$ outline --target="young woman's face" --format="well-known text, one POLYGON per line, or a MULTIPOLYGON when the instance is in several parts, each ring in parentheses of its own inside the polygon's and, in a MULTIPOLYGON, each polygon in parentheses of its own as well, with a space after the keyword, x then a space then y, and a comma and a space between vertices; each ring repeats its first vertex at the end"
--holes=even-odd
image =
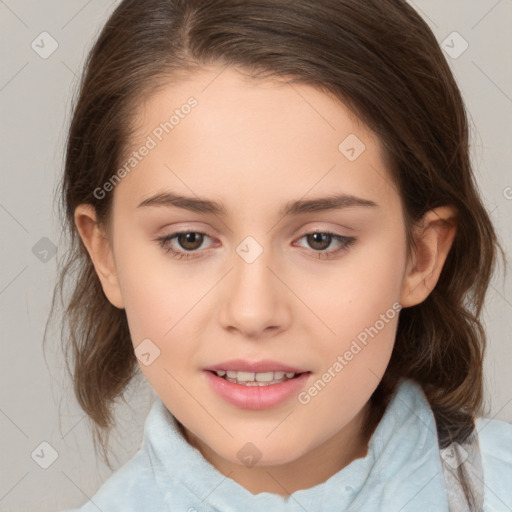
POLYGON ((272 465, 289 463, 335 440, 356 440, 368 399, 384 374, 394 344, 406 265, 406 239, 400 199, 384 163, 379 141, 341 104, 310 86, 248 80, 233 69, 212 68, 161 90, 145 104, 139 115, 138 136, 131 147, 137 162, 114 189, 112 224, 112 246, 121 296, 141 370, 164 403, 197 442, 231 463, 272 465), (221 374, 229 369, 232 383, 221 374))

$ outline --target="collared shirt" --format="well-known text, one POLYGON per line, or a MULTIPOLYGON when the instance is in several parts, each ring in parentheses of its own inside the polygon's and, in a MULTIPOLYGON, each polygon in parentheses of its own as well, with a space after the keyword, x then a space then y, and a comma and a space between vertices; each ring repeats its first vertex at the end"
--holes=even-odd
MULTIPOLYGON (((366 456, 356 459, 320 484, 294 492, 288 497, 266 492, 253 494, 236 482, 222 474, 202 456, 200 452, 189 444, 178 429, 176 420, 158 397, 146 419, 141 447, 127 463, 111 475, 91 499, 80 508, 70 512, 264 512, 322 512, 355 511, 416 512, 449 512, 449 507, 442 458, 440 454, 434 416, 421 387, 411 379, 404 379, 399 384, 382 418, 370 439, 366 456)), ((479 418, 476 423, 484 477, 484 512, 512 511, 512 425, 504 421, 479 418)))

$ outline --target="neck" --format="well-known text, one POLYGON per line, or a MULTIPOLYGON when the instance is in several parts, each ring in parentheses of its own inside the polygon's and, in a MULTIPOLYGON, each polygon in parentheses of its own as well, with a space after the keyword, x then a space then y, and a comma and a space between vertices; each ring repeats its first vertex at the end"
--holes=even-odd
POLYGON ((247 467, 233 462, 222 457, 188 430, 183 430, 185 437, 190 444, 198 449, 206 460, 216 468, 219 472, 235 481, 253 494, 267 492, 281 495, 285 497, 298 490, 310 488, 323 482, 356 459, 367 456, 369 438, 365 438, 363 434, 363 426, 369 412, 369 402, 345 427, 323 443, 295 460, 280 465, 247 467))

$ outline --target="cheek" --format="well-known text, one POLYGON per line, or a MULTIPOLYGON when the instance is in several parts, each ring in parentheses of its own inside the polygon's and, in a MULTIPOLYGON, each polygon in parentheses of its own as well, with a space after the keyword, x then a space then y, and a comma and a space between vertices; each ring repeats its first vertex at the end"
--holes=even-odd
POLYGON ((329 319, 333 330, 340 334, 354 336, 357 332, 374 323, 394 304, 399 301, 406 262, 405 237, 399 232, 374 236, 340 261, 339 269, 332 272, 319 286, 309 288, 316 291, 312 297, 319 313, 329 319))
MULTIPOLYGON (((178 408, 187 403, 188 397, 182 390, 179 383, 185 380, 185 369, 189 368, 196 349, 194 332, 187 317, 194 313, 193 305, 198 302, 202 294, 200 284, 194 284, 170 262, 156 251, 132 246, 118 261, 118 273, 123 296, 130 334, 140 369, 159 396, 172 397, 172 408, 178 408), (144 354, 150 354, 144 360, 144 354)), ((119 244, 119 250, 123 247, 122 240, 119 244)))
POLYGON ((199 300, 201 287, 195 284, 190 276, 185 275, 176 264, 171 261, 171 257, 158 247, 157 242, 147 241, 134 241, 133 238, 124 237, 119 233, 116 248, 116 267, 118 271, 118 276, 133 343, 136 347, 144 338, 149 338, 160 344, 169 338, 179 336, 180 319, 184 317, 193 304, 199 300))
MULTIPOLYGON (((399 305, 401 287, 405 263, 405 239, 398 231, 393 237, 388 233, 374 238, 363 247, 344 260, 337 275, 332 274, 330 281, 322 284, 323 292, 319 291, 314 300, 315 307, 319 315, 330 328, 332 334, 320 337, 323 341, 317 344, 317 350, 322 352, 322 359, 325 371, 331 370, 336 376, 326 393, 322 392, 323 398, 316 405, 327 404, 348 389, 361 392, 363 398, 382 376, 386 368, 393 349, 401 306, 399 305)), ((361 397, 352 396, 355 405, 361 397)))

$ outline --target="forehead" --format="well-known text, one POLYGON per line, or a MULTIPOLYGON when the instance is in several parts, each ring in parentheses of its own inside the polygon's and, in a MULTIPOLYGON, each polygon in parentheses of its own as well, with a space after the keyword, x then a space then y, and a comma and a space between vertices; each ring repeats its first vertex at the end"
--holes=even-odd
POLYGON ((201 196, 216 197, 229 207, 228 196, 235 191, 238 198, 265 197, 268 201, 272 197, 281 203, 309 194, 317 196, 328 191, 357 195, 371 199, 380 196, 392 185, 390 175, 385 167, 379 140, 345 105, 328 94, 312 86, 271 79, 253 79, 235 69, 215 67, 204 69, 163 87, 142 103, 136 115, 137 132, 130 144, 124 163, 132 152, 145 145, 151 147, 117 188, 128 188, 140 200, 164 187, 201 196))
POLYGON ((284 79, 270 78, 253 78, 241 70, 229 67, 224 68, 212 66, 198 70, 188 75, 180 75, 172 82, 158 88, 157 92, 144 99, 135 115, 139 136, 145 135, 149 129, 156 128, 163 122, 168 121, 175 112, 180 117, 171 122, 176 124, 172 129, 175 134, 184 130, 183 126, 188 125, 200 137, 222 128, 223 133, 233 135, 251 123, 247 136, 266 135, 267 142, 273 140, 276 134, 280 134, 279 141, 292 141, 298 138, 311 138, 315 132, 319 137, 337 140, 346 132, 355 132, 363 138, 371 135, 368 128, 342 103, 331 94, 310 85, 289 82, 284 79), (180 123, 184 118, 180 111, 191 97, 198 103, 191 111, 190 120, 186 123, 180 123))

